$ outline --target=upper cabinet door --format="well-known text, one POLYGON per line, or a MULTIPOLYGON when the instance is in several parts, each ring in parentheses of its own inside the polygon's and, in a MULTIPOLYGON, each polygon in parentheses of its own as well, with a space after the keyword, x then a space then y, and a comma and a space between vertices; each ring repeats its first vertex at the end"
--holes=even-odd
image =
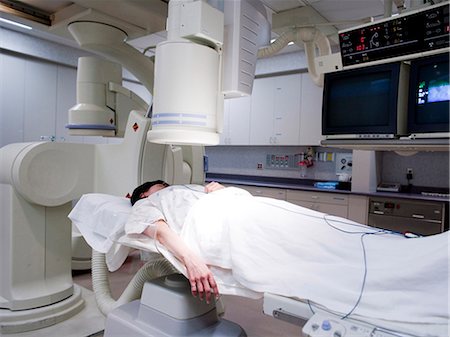
POLYGON ((228 145, 229 135, 229 131, 228 133, 229 127, 229 121, 230 99, 225 99, 227 100, 224 100, 223 121, 223 129, 220 135, 220 145, 228 145))
POLYGON ((229 136, 229 145, 249 145, 250 141, 250 116, 252 103, 251 96, 247 96, 245 97, 230 99, 229 120, 228 118, 229 128, 228 132, 229 136))
POLYGON ((322 135, 322 112, 323 88, 316 85, 314 83, 307 72, 306 74, 302 74, 302 88, 301 103, 300 126, 300 145, 320 145, 320 141, 324 139, 322 135))
POLYGON ((251 100, 251 96, 244 96, 246 97, 227 99, 224 102, 224 122, 223 131, 220 136, 220 145, 249 145, 250 131, 250 122, 251 100))
POLYGON ((285 145, 297 145, 299 142, 300 116, 300 107, 302 78, 300 74, 281 76, 275 78, 275 85, 274 126, 274 131, 273 136, 275 140, 276 144, 285 145))
POLYGON ((322 88, 315 85, 310 78, 309 73, 304 73, 255 79, 251 97, 232 99, 226 100, 224 116, 224 130, 221 140, 221 144, 230 145, 319 145, 322 139, 321 130, 322 88))
POLYGON ((250 145, 270 145, 273 138, 274 103, 275 105, 274 95, 275 77, 271 77, 269 78, 261 78, 254 81, 251 99, 250 135, 250 145))

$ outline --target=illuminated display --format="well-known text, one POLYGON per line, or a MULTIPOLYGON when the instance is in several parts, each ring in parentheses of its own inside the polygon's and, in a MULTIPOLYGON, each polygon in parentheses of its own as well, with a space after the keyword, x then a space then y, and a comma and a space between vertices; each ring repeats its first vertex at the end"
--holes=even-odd
POLYGON ((431 50, 444 48, 449 46, 449 5, 447 3, 424 11, 407 15, 339 33, 340 48, 343 65, 346 66, 421 52, 431 50))
POLYGON ((408 128, 411 133, 432 132, 448 132, 449 128, 450 94, 449 56, 447 52, 437 55, 413 60, 411 63, 410 80, 410 94, 408 108, 408 128))

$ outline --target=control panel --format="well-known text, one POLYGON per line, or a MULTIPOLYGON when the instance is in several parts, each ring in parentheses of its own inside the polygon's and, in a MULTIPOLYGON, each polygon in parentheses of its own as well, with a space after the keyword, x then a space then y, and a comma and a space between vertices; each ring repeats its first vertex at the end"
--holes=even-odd
POLYGON ((339 32, 339 40, 343 67, 347 66, 359 64, 406 55, 445 48, 449 48, 449 3, 447 3, 427 7, 421 10, 381 20, 376 23, 369 24, 355 28, 339 32))
POLYGON ((315 313, 304 326, 302 331, 305 336, 312 337, 394 337, 403 336, 401 332, 396 331, 391 333, 374 325, 366 324, 348 319, 341 319, 340 317, 330 314, 315 313))

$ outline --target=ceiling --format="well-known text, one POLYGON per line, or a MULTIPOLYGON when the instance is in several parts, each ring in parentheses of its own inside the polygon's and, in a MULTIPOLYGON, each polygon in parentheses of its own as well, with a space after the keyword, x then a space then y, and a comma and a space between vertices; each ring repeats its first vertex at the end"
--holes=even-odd
MULTIPOLYGON (((11 18, 30 25, 35 29, 28 34, 33 34, 62 43, 76 45, 66 28, 69 18, 76 17, 83 20, 102 20, 116 23, 120 22, 121 27, 128 33, 130 43, 137 48, 142 49, 152 46, 165 39, 165 33, 164 29, 167 15, 167 0, 23 0, 0 0, 0 17, 11 18)), ((358 24, 358 20, 372 17, 376 19, 384 17, 384 0, 261 0, 272 15, 274 37, 284 30, 283 24, 308 25, 316 25, 330 38, 332 45, 337 43, 337 30, 358 24)), ((285 48, 282 52, 293 52, 299 50, 298 46, 293 45, 285 48)), ((392 11, 396 13, 396 7, 392 11)), ((0 23, 4 27, 10 27, 0 23)))

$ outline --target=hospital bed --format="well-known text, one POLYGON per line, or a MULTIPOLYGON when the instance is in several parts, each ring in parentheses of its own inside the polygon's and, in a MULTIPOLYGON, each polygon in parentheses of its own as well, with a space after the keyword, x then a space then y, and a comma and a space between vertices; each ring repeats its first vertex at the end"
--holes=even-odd
MULTIPOLYGON (((74 225, 77 226, 88 242, 103 257, 103 269, 113 270, 118 269, 126 257, 130 249, 136 248, 157 254, 162 254, 167 261, 163 262, 160 255, 156 259, 155 272, 150 278, 172 272, 185 273, 184 267, 162 246, 156 244, 152 238, 136 239, 128 237, 124 233, 124 225, 130 211, 131 207, 128 199, 99 194, 92 194, 83 196, 70 215, 74 225), (164 265, 164 272, 158 274, 159 264, 164 265), (107 220, 107 224, 100 223, 107 220)), ((346 318, 344 313, 334 312, 318 303, 314 303, 306 299, 290 298, 271 293, 263 293, 264 300, 263 309, 265 314, 286 322, 302 327, 303 334, 307 336, 328 336, 333 337, 356 336, 360 337, 427 336, 448 336, 448 327, 441 324, 415 324, 397 321, 392 321, 354 315, 346 318)), ((172 310, 158 308, 159 303, 171 302, 168 298, 158 301, 159 295, 154 295, 160 291, 170 298, 171 291, 163 287, 159 279, 156 286, 151 282, 143 282, 142 298, 129 304, 122 303, 123 308, 119 303, 115 303, 104 311, 107 316, 106 324, 108 335, 114 331, 124 332, 129 326, 124 321, 145 320, 157 322, 151 317, 153 310, 172 310), (141 308, 154 308, 147 311, 148 316, 144 319, 141 314, 137 314, 141 308), (153 296, 147 296, 148 291, 153 292, 153 296)), ((238 295, 254 298, 254 293, 242 288, 238 295)), ((187 284, 185 296, 189 301, 190 293, 189 284, 187 284)), ((188 304, 194 308, 201 302, 197 301, 188 304)), ((151 332, 154 327, 149 327, 149 337, 151 332)), ((136 300, 137 293, 134 298, 128 298, 136 300)))

